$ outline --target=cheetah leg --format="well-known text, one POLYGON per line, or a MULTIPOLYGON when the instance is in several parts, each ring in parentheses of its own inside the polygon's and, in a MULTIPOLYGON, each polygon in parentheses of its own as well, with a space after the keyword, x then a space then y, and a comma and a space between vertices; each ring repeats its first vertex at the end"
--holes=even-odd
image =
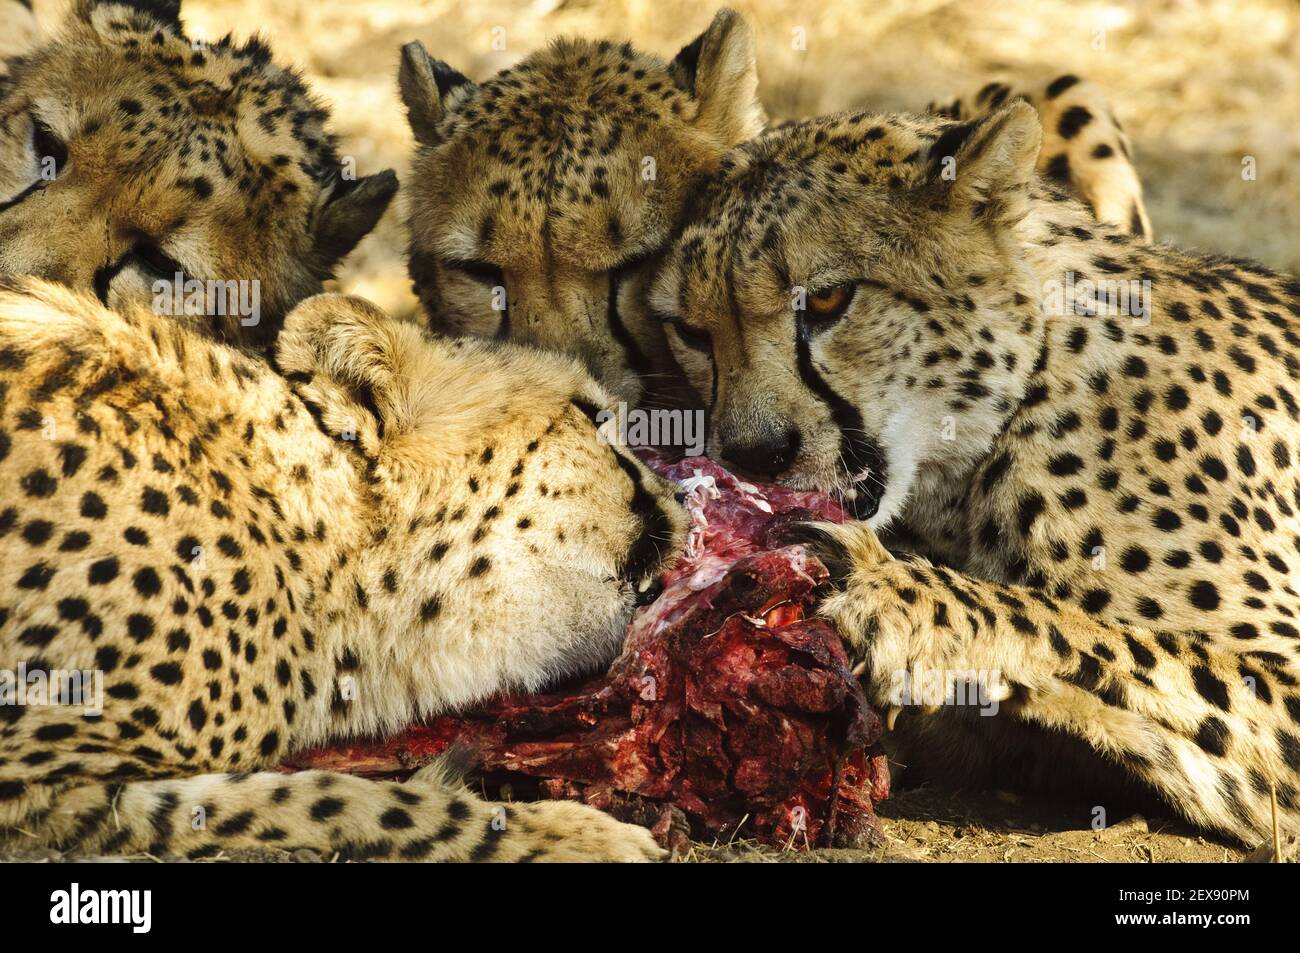
POLYGON ((83 851, 210 857, 229 849, 255 847, 312 848, 328 858, 420 861, 646 861, 664 857, 647 830, 616 821, 593 808, 567 801, 501 804, 483 801, 462 787, 425 771, 405 783, 374 781, 330 772, 307 771, 299 773, 210 774, 179 779, 73 786, 59 791, 45 808, 12 830, 11 844, 74 847, 83 851))
POLYGON ((965 577, 923 562, 893 559, 866 524, 812 524, 804 530, 811 546, 843 584, 821 604, 821 613, 836 624, 861 669, 869 698, 883 709, 901 703, 942 704, 966 698, 972 682, 984 691, 974 701, 994 716, 1008 717, 1069 733, 1143 781, 1192 822, 1254 844, 1271 832, 1270 786, 1275 784, 1288 827, 1295 824, 1300 773, 1300 730, 1280 710, 1284 686, 1295 686, 1300 675, 1290 654, 1254 641, 1248 652, 1210 634, 1164 632, 1101 622, 1072 606, 1059 605, 1042 592, 965 577))

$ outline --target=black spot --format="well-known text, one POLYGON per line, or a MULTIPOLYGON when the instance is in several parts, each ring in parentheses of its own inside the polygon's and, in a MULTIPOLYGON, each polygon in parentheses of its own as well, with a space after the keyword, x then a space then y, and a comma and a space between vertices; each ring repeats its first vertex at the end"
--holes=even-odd
POLYGON ((310 815, 314 821, 322 821, 340 814, 344 808, 344 802, 338 798, 326 797, 318 800, 311 806, 310 815))
POLYGON ((104 518, 107 512, 107 508, 101 497, 93 492, 86 492, 82 498, 80 512, 83 517, 89 519, 100 520, 104 518))
POLYGON ((1110 603, 1111 599, 1111 593, 1105 590, 1095 589, 1085 593, 1081 600, 1081 607, 1086 611, 1090 613, 1098 613, 1110 603))
POLYGON ((141 507, 144 512, 161 516, 169 515, 170 508, 168 500, 164 493, 151 487, 147 487, 142 491, 141 502, 141 507))
POLYGON ((42 591, 46 589, 56 572, 55 569, 43 563, 39 563, 28 568, 17 581, 17 588, 21 589, 42 591))
POLYGON ((1042 495, 1037 493, 1032 493, 1021 499, 1018 508, 1018 527, 1021 535, 1027 535, 1036 519, 1041 515, 1046 506, 1046 502, 1042 495))
POLYGON ((1229 734, 1226 724, 1216 716, 1209 716, 1199 726, 1194 740, 1198 746, 1208 753, 1217 757, 1226 756, 1229 734))
POLYGON ((54 478, 44 469, 36 469, 21 477, 20 486, 28 496, 36 498, 46 498, 54 494, 57 488, 58 481, 54 478))
POLYGON ((145 598, 151 598, 158 595, 161 590, 161 581, 156 571, 150 567, 146 567, 137 571, 133 577, 133 584, 137 592, 145 598))
POLYGON ((1061 137, 1067 140, 1072 139, 1085 126, 1093 119, 1092 114, 1088 109, 1080 105, 1076 105, 1069 108, 1061 117, 1057 130, 1061 137))
POLYGON ((1064 453, 1053 458, 1049 461, 1048 468, 1050 473, 1055 476, 1068 476, 1076 473, 1083 468, 1083 460, 1074 453, 1064 453))
POLYGON ((1046 97, 1049 99, 1054 99, 1067 90, 1075 85, 1079 82, 1079 78, 1072 74, 1065 74, 1052 81, 1046 88, 1046 97))
POLYGON ((387 830, 407 829, 414 826, 414 822, 408 812, 400 808, 390 808, 381 815, 379 820, 382 827, 387 830))
POLYGON ((1121 555, 1121 566, 1129 573, 1140 573, 1150 566, 1150 556, 1141 546, 1131 546, 1121 555))
POLYGON ((129 636, 138 643, 145 641, 153 635, 155 630, 154 622, 149 616, 138 613, 131 613, 127 619, 127 628, 129 636))
POLYGON ((1071 173, 1069 159, 1064 152, 1050 159, 1045 170, 1045 175, 1050 179, 1064 185, 1069 185, 1071 173))
POLYGON ((182 673, 179 664, 175 662, 167 662, 152 666, 150 670, 151 676, 160 683, 166 685, 176 685, 182 681, 182 673))
POLYGON ((119 572, 119 563, 115 557, 107 557, 91 564, 88 571, 88 582, 92 585, 101 585, 106 584, 116 578, 119 572))
POLYGON ((1198 693, 1206 700, 1224 712, 1231 710, 1227 685, 1203 665, 1198 665, 1192 670, 1193 683, 1198 693))
POLYGON ((1211 581, 1199 580, 1192 585, 1189 590, 1189 601, 1196 608, 1206 611, 1212 611, 1218 608, 1221 600, 1217 589, 1211 581))

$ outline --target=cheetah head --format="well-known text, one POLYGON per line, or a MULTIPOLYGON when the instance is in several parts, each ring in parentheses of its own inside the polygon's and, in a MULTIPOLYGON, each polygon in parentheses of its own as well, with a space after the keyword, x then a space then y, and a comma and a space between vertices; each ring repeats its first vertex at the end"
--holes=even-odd
POLYGON ((618 398, 635 403, 646 382, 674 372, 661 329, 647 319, 643 303, 649 265, 666 244, 702 174, 713 168, 726 149, 762 129, 752 35, 742 17, 723 9, 709 28, 667 64, 626 44, 564 39, 479 85, 429 55, 418 42, 404 48, 399 82, 417 143, 408 206, 411 237, 409 271, 435 330, 506 339, 576 356, 618 398))
POLYGON ((14 61, 0 118, 0 273, 31 274, 94 291, 108 305, 133 300, 152 306, 162 281, 257 282, 257 313, 188 314, 203 329, 246 344, 270 341, 293 303, 319 290, 333 268, 375 224, 397 188, 392 171, 356 179, 325 129, 327 115, 294 72, 276 65, 262 41, 200 43, 184 36, 179 18, 180 0, 78 0, 55 38, 14 61))
POLYGON ((633 610, 658 591, 657 578, 679 557, 687 521, 674 485, 646 468, 595 419, 610 398, 573 358, 492 341, 434 338, 415 324, 393 320, 364 299, 328 293, 309 298, 291 312, 272 359, 326 434, 346 434, 373 508, 363 521, 376 538, 366 557, 393 598, 369 600, 371 610, 389 612, 393 631, 437 634, 436 653, 420 637, 393 647, 416 668, 432 659, 469 658, 453 680, 456 705, 484 696, 502 685, 532 690, 567 675, 598 670, 617 654, 633 610))
POLYGON ((732 151, 665 259, 650 295, 651 308, 666 323, 673 350, 701 393, 713 395, 710 452, 736 468, 794 486, 839 491, 860 517, 882 526, 899 513, 918 477, 973 464, 1019 400, 1038 347, 1032 332, 1039 301, 1017 226, 1028 210, 1041 129, 1032 107, 1018 102, 982 120, 961 124, 930 117, 847 114, 813 120, 773 131, 732 151))

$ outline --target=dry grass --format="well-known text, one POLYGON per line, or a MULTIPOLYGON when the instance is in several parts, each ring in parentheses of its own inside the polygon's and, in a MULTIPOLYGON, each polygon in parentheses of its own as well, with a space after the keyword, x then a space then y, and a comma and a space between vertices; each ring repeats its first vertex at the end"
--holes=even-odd
MULTIPOLYGON (((1255 258, 1277 268, 1300 272, 1300 236, 1289 226, 1300 201, 1300 5, 1291 0, 911 0, 731 0, 756 25, 763 96, 773 117, 806 115, 851 107, 914 108, 978 87, 993 77, 1048 76, 1070 71, 1086 74, 1106 87, 1134 141, 1157 235, 1175 244, 1255 258), (1258 179, 1242 181, 1244 156, 1255 156, 1258 179), (806 35, 806 51, 792 49, 795 29, 806 35)), ((183 16, 195 37, 264 33, 281 59, 299 65, 334 110, 345 153, 355 156, 362 172, 390 165, 404 175, 412 145, 394 85, 399 45, 417 37, 436 55, 477 79, 510 64, 561 33, 632 38, 644 48, 668 57, 707 25, 714 6, 686 0, 185 0, 183 16), (504 30, 505 50, 493 50, 494 29, 504 30)), ((342 287, 368 296, 397 314, 413 312, 403 261, 404 236, 395 210, 349 261, 340 278, 342 287)), ((37 7, 48 22, 66 0, 45 0, 37 7)))

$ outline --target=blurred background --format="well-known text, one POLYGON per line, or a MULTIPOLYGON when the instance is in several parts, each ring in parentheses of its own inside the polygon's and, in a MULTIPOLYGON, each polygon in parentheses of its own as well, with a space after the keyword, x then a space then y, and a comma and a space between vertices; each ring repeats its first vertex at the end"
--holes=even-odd
MULTIPOLYGON (((1105 88, 1132 139, 1157 239, 1186 247, 1256 258, 1275 268, 1300 271, 1300 2, 1286 0, 731 0, 756 29, 761 93, 772 118, 796 117, 849 108, 914 109, 976 90, 993 79, 1049 79, 1066 71, 1085 75, 1105 88), (1245 157, 1253 157, 1255 179, 1242 179, 1245 157)), ((333 111, 343 153, 355 156, 361 174, 391 166, 405 176, 412 143, 394 81, 400 45, 414 39, 473 79, 485 78, 565 33, 633 40, 639 47, 668 59, 707 26, 717 5, 697 0, 184 0, 181 16, 193 38, 264 34, 280 62, 298 65, 333 111)), ((339 287, 371 298, 397 315, 417 310, 406 279, 401 213, 396 206, 341 270, 339 287)), ((56 25, 68 0, 35 0, 44 27, 56 25)))

